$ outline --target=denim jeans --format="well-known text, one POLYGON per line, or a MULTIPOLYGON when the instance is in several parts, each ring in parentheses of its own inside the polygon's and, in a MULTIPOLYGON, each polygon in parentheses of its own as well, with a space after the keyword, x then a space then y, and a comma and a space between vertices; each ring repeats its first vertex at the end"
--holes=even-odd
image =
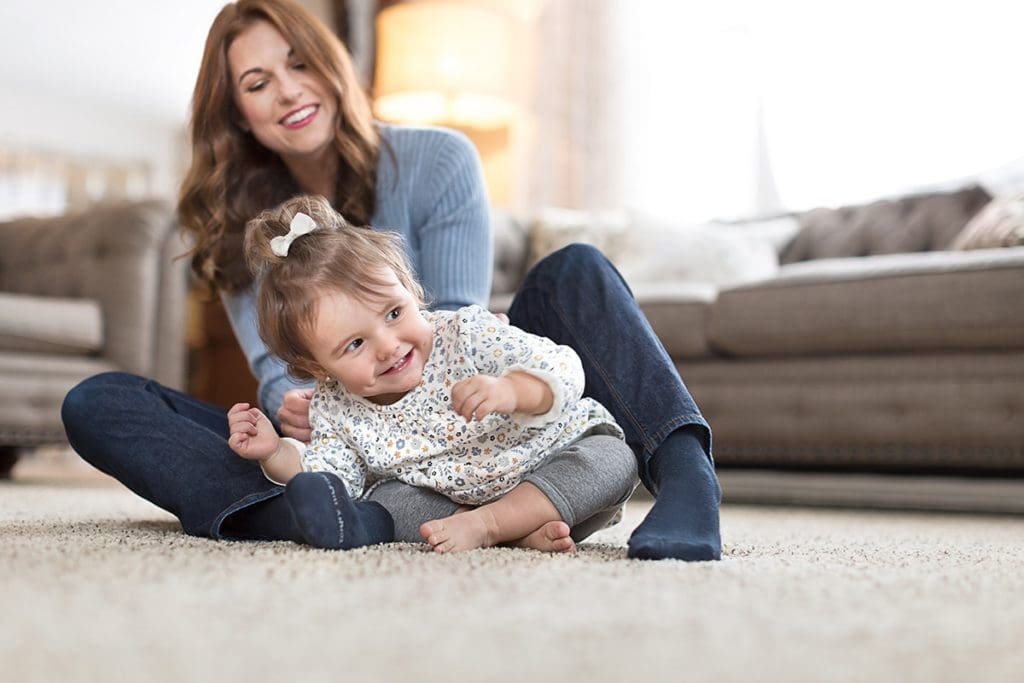
POLYGON ((584 394, 604 404, 624 430, 627 442, 636 454, 641 481, 652 493, 657 494, 657 485, 648 469, 651 457, 668 435, 677 429, 689 426, 699 434, 707 454, 711 456, 711 431, 665 349, 650 326, 621 275, 600 251, 590 245, 572 244, 545 258, 528 273, 509 310, 510 322, 520 328, 573 348, 581 358, 586 378, 584 394))
POLYGON ((267 480, 258 464, 241 458, 227 445, 228 425, 225 410, 138 376, 111 371, 86 379, 68 393, 61 410, 68 442, 80 456, 99 470, 114 477, 135 493, 178 517, 185 532, 192 535, 221 537, 221 524, 228 515, 255 503, 282 494, 283 488, 267 480))
MULTIPOLYGON (((221 538, 224 519, 237 511, 280 494, 284 489, 268 481, 257 464, 238 457, 227 444, 228 428, 225 410, 141 377, 115 372, 90 377, 71 390, 65 399, 61 415, 70 444, 81 457, 143 497, 178 517, 186 533, 221 538)), ((508 314, 513 324, 574 348, 581 357, 587 378, 585 393, 607 406, 624 430, 629 444, 637 456, 641 480, 655 493, 647 467, 651 455, 671 431, 688 424, 699 430, 710 454, 710 430, 620 275, 600 252, 589 246, 571 245, 546 258, 529 273, 508 314)), ((257 530, 241 537, 262 537, 257 530)))

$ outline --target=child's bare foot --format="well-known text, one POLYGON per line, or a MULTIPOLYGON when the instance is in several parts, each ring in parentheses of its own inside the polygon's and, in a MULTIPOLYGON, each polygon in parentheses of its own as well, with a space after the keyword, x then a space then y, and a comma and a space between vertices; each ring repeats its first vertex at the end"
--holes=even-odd
POLYGON ((421 537, 432 546, 435 552, 444 553, 488 547, 496 544, 497 526, 492 514, 485 508, 475 508, 444 518, 427 522, 420 526, 421 537))
POLYGON ((576 552, 576 544, 570 536, 570 528, 564 521, 550 521, 525 537, 513 542, 512 545, 534 549, 546 552, 576 552))

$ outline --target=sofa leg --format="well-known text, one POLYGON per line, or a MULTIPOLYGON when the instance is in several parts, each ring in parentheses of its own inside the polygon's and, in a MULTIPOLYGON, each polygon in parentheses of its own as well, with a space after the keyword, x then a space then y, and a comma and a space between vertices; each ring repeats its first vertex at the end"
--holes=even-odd
POLYGON ((0 479, 8 479, 15 464, 18 458, 19 452, 19 448, 12 446, 0 446, 0 479))

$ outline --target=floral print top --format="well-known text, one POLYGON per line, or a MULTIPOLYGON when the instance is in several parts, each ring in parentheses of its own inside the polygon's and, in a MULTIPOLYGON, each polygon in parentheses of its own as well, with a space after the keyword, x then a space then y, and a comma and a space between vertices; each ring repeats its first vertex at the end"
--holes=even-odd
POLYGON ((313 435, 302 456, 305 471, 327 471, 341 477, 353 499, 361 496, 377 481, 394 478, 413 485, 433 489, 461 504, 480 505, 509 492, 548 455, 578 439, 583 433, 599 425, 622 438, 622 431, 602 404, 582 396, 584 375, 578 355, 570 348, 503 323, 478 305, 454 311, 422 312, 434 329, 433 344, 419 385, 392 405, 379 405, 349 393, 335 380, 318 383, 309 409, 313 435), (553 407, 544 415, 492 414, 480 421, 467 422, 451 408, 451 389, 457 381, 479 374, 498 376, 514 371, 525 371, 547 382, 553 392, 553 407))

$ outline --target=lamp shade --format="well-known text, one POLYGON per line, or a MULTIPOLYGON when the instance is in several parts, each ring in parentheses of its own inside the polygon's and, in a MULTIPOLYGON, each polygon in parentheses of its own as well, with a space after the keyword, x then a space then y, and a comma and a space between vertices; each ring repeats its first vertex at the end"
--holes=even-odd
POLYGON ((513 49, 517 26, 514 18, 494 7, 450 0, 414 2, 390 6, 377 17, 377 52, 375 82, 375 110, 381 119, 402 123, 442 124, 485 129, 507 126, 516 115, 513 49))

